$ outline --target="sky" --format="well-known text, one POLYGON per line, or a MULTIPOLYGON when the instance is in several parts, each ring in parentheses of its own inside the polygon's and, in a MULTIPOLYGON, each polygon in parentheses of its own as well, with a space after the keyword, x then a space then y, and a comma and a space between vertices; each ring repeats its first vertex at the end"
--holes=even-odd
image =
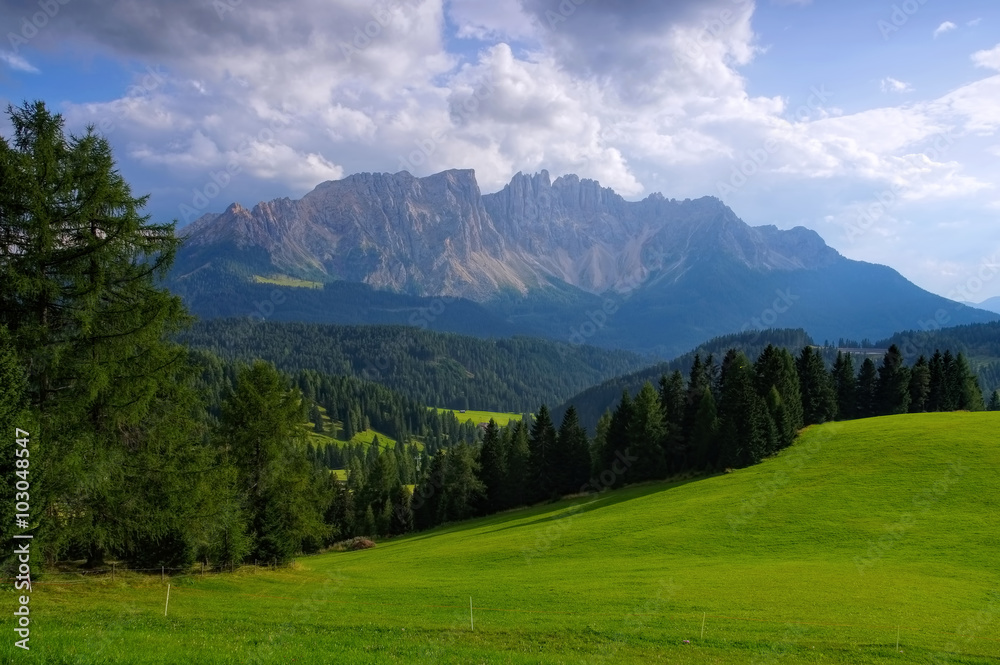
MULTIPOLYGON (((1000 294, 1000 4, 992 0, 680 0, 288 0, 47 0, 0 2, 0 103, 18 105, 37 98, 64 116, 68 130, 81 134, 89 124, 111 141, 121 171, 137 194, 150 194, 147 210, 158 221, 178 220, 180 227, 204 213, 285 196, 298 198, 321 182, 364 171, 429 174, 452 168, 474 168, 483 193, 500 190, 516 172, 592 177, 633 201, 658 191, 669 198, 719 197, 750 225, 807 226, 847 257, 891 266, 923 288, 957 300, 978 302, 1000 294)), ((0 134, 11 136, 9 120, 2 116, 0 134)))

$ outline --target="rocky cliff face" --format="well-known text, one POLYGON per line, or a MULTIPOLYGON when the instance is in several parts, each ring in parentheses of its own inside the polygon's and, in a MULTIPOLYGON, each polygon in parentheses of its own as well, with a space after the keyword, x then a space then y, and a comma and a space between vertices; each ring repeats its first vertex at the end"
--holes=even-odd
POLYGON ((407 173, 357 174, 338 181, 323 183, 299 200, 280 199, 256 205, 251 211, 235 203, 220 215, 206 215, 183 231, 188 238, 179 263, 192 270, 219 258, 223 247, 266 257, 269 265, 257 268, 312 279, 364 282, 374 287, 420 295, 457 295, 484 301, 502 292, 528 293, 556 279, 595 294, 628 290, 657 272, 657 281, 680 279, 691 266, 712 256, 761 272, 821 268, 841 259, 815 232, 800 228, 782 232, 773 226, 750 228, 717 198, 675 201, 658 194, 631 203, 595 181, 568 175, 552 181, 546 171, 530 176, 519 173, 499 192, 482 196, 472 170, 453 170, 418 179, 407 173))

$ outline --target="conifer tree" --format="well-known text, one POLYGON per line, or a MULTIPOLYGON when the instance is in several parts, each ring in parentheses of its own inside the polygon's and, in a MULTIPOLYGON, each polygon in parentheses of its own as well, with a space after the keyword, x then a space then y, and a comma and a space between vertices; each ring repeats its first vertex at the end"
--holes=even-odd
POLYGON ((989 402, 988 409, 990 411, 1000 411, 1000 389, 993 392, 989 402))
POLYGON ((720 462, 723 466, 742 467, 757 463, 767 453, 769 440, 773 435, 773 425, 764 402, 755 389, 753 368, 744 354, 732 349, 725 356, 721 370, 721 398, 719 411, 720 462))
POLYGON ((859 371, 857 383, 857 405, 854 414, 859 418, 867 418, 877 415, 877 369, 871 358, 866 357, 859 371))
POLYGON ((631 454, 638 458, 627 474, 631 481, 641 481, 662 478, 666 473, 666 462, 663 445, 667 431, 658 394, 651 383, 646 381, 634 399, 632 420, 629 430, 631 454))
POLYGON ((803 424, 802 399, 798 374, 794 360, 788 352, 769 344, 758 358, 754 366, 756 390, 760 396, 765 398, 769 414, 776 427, 776 440, 768 451, 770 453, 790 445, 803 424))
POLYGON ((852 355, 849 353, 845 354, 839 351, 831 375, 837 402, 837 419, 846 420, 854 418, 857 406, 857 380, 852 355))
POLYGON ((525 505, 529 502, 530 447, 526 422, 523 418, 514 422, 511 428, 511 441, 508 456, 506 486, 508 490, 506 496, 505 507, 513 507, 525 505))
POLYGON ((563 466, 562 471, 561 485, 558 489, 558 493, 562 495, 576 493, 587 483, 590 473, 590 463, 589 442, 586 431, 579 423, 576 408, 571 404, 565 413, 557 434, 557 447, 561 451, 560 462, 563 466))
POLYGON ((505 485, 507 481, 507 452, 504 448, 500 432, 495 420, 491 418, 485 430, 480 456, 481 471, 480 476, 485 487, 485 501, 484 512, 488 514, 502 510, 505 503, 504 499, 507 492, 505 485))
POLYGON ((910 381, 909 370, 905 365, 899 348, 894 343, 887 351, 879 368, 876 389, 877 410, 880 415, 890 415, 907 413, 909 409, 910 393, 909 389, 910 381))
POLYGON ((116 168, 109 142, 89 127, 82 136, 66 136, 62 116, 50 113, 41 101, 7 109, 14 131, 13 142, 0 138, 0 323, 8 326, 13 347, 28 370, 26 390, 47 454, 32 466, 48 481, 33 494, 33 504, 54 517, 41 523, 37 545, 52 559, 71 547, 84 547, 90 565, 101 565, 106 554, 133 550, 140 543, 173 540, 175 550, 187 548, 192 531, 206 526, 192 524, 203 464, 212 464, 195 421, 197 408, 188 394, 191 379, 185 349, 167 340, 189 321, 179 300, 157 284, 166 276, 180 242, 172 224, 154 224, 141 213, 148 197, 135 197, 116 168), (185 482, 181 499, 171 484, 185 482), (145 500, 173 496, 169 504, 145 500), (85 487, 78 469, 88 468, 85 487))
POLYGON ((557 497, 560 471, 556 468, 558 459, 557 446, 557 434, 551 419, 547 405, 541 404, 532 426, 529 442, 530 457, 529 462, 529 490, 534 501, 546 500, 557 497))
POLYGON ((719 460, 719 442, 718 437, 719 423, 716 404, 711 390, 706 385, 699 403, 693 429, 689 436, 691 444, 691 458, 689 467, 698 470, 709 470, 717 467, 719 460))
POLYGON ((837 403, 829 375, 826 370, 822 356, 807 345, 802 350, 796 362, 796 368, 798 372, 802 398, 803 414, 803 421, 804 425, 823 423, 833 419, 836 415, 837 403))
POLYGON ((930 390, 930 368, 927 360, 922 354, 910 370, 910 377, 908 389, 910 398, 909 403, 909 413, 919 413, 927 410, 929 392, 930 390))

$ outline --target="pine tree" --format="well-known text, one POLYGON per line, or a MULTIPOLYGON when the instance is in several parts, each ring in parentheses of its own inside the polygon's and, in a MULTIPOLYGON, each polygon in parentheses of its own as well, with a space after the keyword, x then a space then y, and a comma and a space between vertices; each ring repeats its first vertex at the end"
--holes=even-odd
POLYGON ((562 484, 557 492, 562 495, 577 493, 588 483, 590 472, 590 463, 589 442, 586 431, 579 423, 577 412, 574 406, 570 405, 565 413, 557 434, 557 447, 561 451, 560 460, 563 465, 562 484))
POLYGON ((640 481, 663 478, 666 473, 666 462, 663 444, 667 431, 658 394, 651 383, 646 381, 640 390, 633 403, 632 421, 629 427, 629 437, 631 441, 631 454, 639 459, 627 471, 628 478, 633 481, 640 481))
POLYGON ((454 521, 467 519, 475 515, 482 498, 484 487, 478 476, 479 466, 475 460, 471 449, 464 441, 447 451, 448 460, 442 492, 442 502, 443 508, 442 521, 454 521))
MULTIPOLYGON (((618 452, 627 455, 635 454, 631 449, 633 442, 631 430, 634 419, 634 409, 632 400, 627 390, 624 390, 621 398, 609 422, 605 445, 601 453, 600 469, 595 469, 595 476, 599 477, 604 471, 611 470, 617 458, 618 452)), ((620 487, 625 481, 624 474, 616 474, 614 487, 620 487)))
POLYGON ((271 365, 259 361, 240 371, 235 388, 223 404, 220 435, 228 463, 237 468, 246 513, 249 519, 249 530, 254 542, 254 555, 260 558, 284 560, 302 548, 305 542, 323 542, 327 530, 323 520, 325 509, 319 502, 318 480, 313 467, 305 457, 300 424, 305 420, 303 399, 297 389, 291 390, 284 379, 271 365))
POLYGON ((684 421, 686 398, 685 386, 683 377, 679 370, 675 370, 669 377, 665 374, 660 378, 659 389, 660 401, 667 433, 664 439, 664 451, 668 468, 680 472, 687 464, 687 459, 690 454, 691 443, 684 438, 688 435, 684 430, 684 421))
POLYGON ((988 407, 988 411, 1000 411, 1000 389, 993 391, 988 407))
POLYGON ((822 356, 806 345, 795 363, 799 378, 803 410, 803 424, 807 425, 823 423, 833 419, 836 415, 837 403, 829 375, 826 370, 822 356))
POLYGON ((508 490, 506 494, 505 507, 515 507, 525 505, 529 502, 530 452, 530 447, 527 427, 523 419, 515 421, 511 428, 511 441, 508 456, 506 486, 508 490))
POLYGON ((591 459, 590 473, 595 477, 599 476, 603 468, 604 452, 607 446, 608 438, 612 417, 611 411, 606 409, 599 419, 596 428, 595 436, 591 443, 590 452, 590 461, 591 459))
POLYGON ((852 355, 838 352, 831 375, 837 402, 837 418, 842 420, 854 419, 857 405, 857 380, 852 355))
POLYGON ((802 399, 798 374, 794 360, 788 352, 769 344, 757 359, 754 368, 756 389, 759 395, 765 399, 771 419, 775 423, 777 436, 773 446, 769 447, 768 454, 791 444, 803 424, 802 399), (772 389, 776 394, 772 395, 772 389))
POLYGON ((876 384, 876 394, 877 410, 880 415, 891 415, 907 413, 909 409, 910 394, 909 387, 910 381, 909 370, 905 365, 899 348, 894 343, 887 351, 878 370, 878 378, 876 384))
POLYGON ((910 398, 909 403, 909 413, 920 413, 927 410, 928 400, 930 389, 930 381, 931 371, 927 360, 922 354, 910 370, 910 376, 908 389, 910 398))
POLYGON ((539 409, 532 426, 529 442, 530 455, 529 462, 529 491, 533 494, 532 499, 537 501, 555 498, 558 494, 559 471, 556 467, 557 453, 557 435, 550 416, 547 406, 542 404, 539 409))
POLYGON ((936 349, 929 363, 929 383, 926 410, 930 412, 942 411, 945 403, 946 382, 945 379, 944 360, 940 351, 936 349))
POLYGON ((705 470, 717 468, 719 460, 719 444, 718 437, 719 423, 716 404, 711 390, 706 386, 699 402, 693 429, 689 436, 691 443, 691 457, 690 468, 697 470, 705 470))
POLYGON ((955 405, 956 410, 977 411, 982 411, 985 407, 981 389, 977 378, 971 371, 963 353, 959 352, 955 360, 951 374, 948 378, 948 382, 954 386, 953 390, 956 396, 955 405))
POLYGON ((755 389, 753 368, 744 354, 731 349, 726 355, 722 364, 720 384, 721 388, 721 398, 719 409, 720 464, 729 467, 742 467, 757 463, 766 454, 774 426, 767 411, 766 405, 755 389))
POLYGON ((499 429, 494 419, 491 418, 486 428, 480 454, 481 471, 480 476, 485 486, 485 500, 484 513, 491 514, 504 508, 504 498, 507 491, 505 484, 507 480, 507 452, 504 448, 499 429))
POLYGON ((867 418, 877 415, 877 372, 875 364, 870 358, 866 357, 860 368, 857 381, 857 405, 854 414, 859 418, 867 418))

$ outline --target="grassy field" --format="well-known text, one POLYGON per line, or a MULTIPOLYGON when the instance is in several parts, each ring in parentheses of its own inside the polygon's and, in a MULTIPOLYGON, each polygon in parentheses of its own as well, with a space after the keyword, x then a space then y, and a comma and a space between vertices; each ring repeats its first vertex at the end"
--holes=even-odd
POLYGON ((274 275, 266 277, 258 275, 254 275, 254 281, 258 283, 271 284, 282 286, 290 287, 319 289, 323 288, 322 282, 311 281, 295 278, 285 275, 274 275))
MULTIPOLYGON (((1 662, 46 663, 809 663, 996 663, 1000 657, 1000 413, 891 416, 811 428, 789 449, 755 467, 702 480, 644 485, 512 512, 381 543, 373 550, 301 558, 291 570, 173 579, 168 616, 164 617, 165 586, 155 577, 61 585, 37 585, 32 596, 31 652, 14 649, 12 630, 0 645, 1 662), (470 627, 470 596, 476 626, 470 627)), ((15 593, 5 593, 9 623, 15 593)))
POLYGON ((457 417, 460 422, 471 421, 475 424, 482 422, 488 422, 491 418, 495 420, 498 425, 505 426, 512 420, 521 420, 524 414, 468 410, 462 414, 460 410, 437 408, 438 413, 451 412, 457 417))

